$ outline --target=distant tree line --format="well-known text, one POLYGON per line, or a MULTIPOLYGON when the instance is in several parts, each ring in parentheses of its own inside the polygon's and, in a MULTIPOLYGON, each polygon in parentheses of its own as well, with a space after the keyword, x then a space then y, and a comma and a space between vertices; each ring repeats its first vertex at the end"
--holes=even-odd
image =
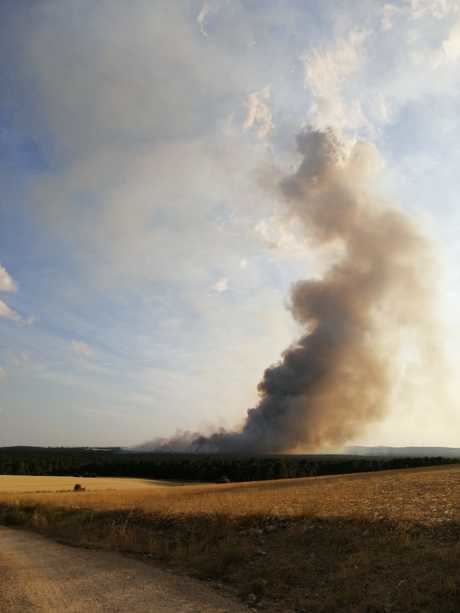
POLYGON ((130 477, 186 481, 205 481, 210 482, 230 480, 235 482, 340 474, 456 463, 458 459, 441 457, 388 457, 337 455, 269 455, 259 456, 196 454, 150 453, 126 452, 119 448, 93 449, 83 448, 60 448, 10 447, 0 449, 0 474, 32 475, 130 477))

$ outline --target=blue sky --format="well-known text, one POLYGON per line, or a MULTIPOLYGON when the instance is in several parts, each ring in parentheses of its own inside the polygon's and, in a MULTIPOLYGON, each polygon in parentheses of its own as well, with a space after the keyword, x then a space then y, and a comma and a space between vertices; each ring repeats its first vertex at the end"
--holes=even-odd
MULTIPOLYGON (((237 425, 257 399, 257 384, 264 370, 299 333, 285 305, 292 281, 321 273, 324 258, 305 243, 266 183, 295 162, 295 137, 303 125, 331 126, 346 139, 366 139, 378 149, 382 167, 377 191, 409 213, 431 239, 439 264, 437 296, 452 382, 458 357, 458 167, 460 160, 460 0, 338 1, 160 0, 102 1, 40 0, 36 2, 2 2, 0 9, 0 266, 0 444, 133 444, 180 430, 237 425)), ((422 386, 401 376, 387 419, 370 427, 365 439, 356 442, 383 444, 455 444, 460 430, 455 401, 442 403, 428 394, 414 395, 422 386)))

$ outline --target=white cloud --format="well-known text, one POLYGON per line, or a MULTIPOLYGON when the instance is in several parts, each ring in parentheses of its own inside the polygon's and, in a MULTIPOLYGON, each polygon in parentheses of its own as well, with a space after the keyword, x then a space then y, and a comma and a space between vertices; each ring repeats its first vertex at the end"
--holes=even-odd
POLYGON ((243 271, 244 270, 247 268, 248 264, 247 260, 244 258, 243 257, 240 261, 240 267, 243 271))
MULTIPOLYGON (((412 64, 412 68, 416 70, 423 66, 424 70, 425 82, 430 84, 430 80, 427 78, 428 70, 432 75, 432 89, 436 90, 437 81, 441 79, 447 84, 455 82, 455 75, 450 75, 447 71, 452 63, 457 62, 460 58, 460 21, 457 21, 448 31, 443 33, 443 37, 441 42, 434 45, 428 45, 424 44, 416 38, 409 41, 409 54, 412 64)), ((429 85, 424 85, 430 90, 429 85)))
POLYGON ((0 300, 0 317, 1 317, 14 321, 21 321, 21 318, 19 314, 8 306, 3 300, 0 300))
POLYGON ((206 29, 206 23, 209 16, 218 12, 229 0, 205 0, 203 4, 197 17, 197 22, 199 26, 201 33, 206 37, 210 36, 206 29))
POLYGON ((446 40, 443 42, 442 47, 447 57, 451 60, 457 60, 460 56, 460 22, 458 22, 450 32, 446 40))
POLYGON ((213 286, 212 289, 218 293, 223 293, 229 290, 229 282, 228 278, 224 278, 219 279, 213 286))
MULTIPOLYGON (((13 321, 20 322, 24 325, 31 325, 35 320, 35 318, 31 317, 24 319, 13 309, 8 304, 2 300, 0 300, 0 318, 2 317, 13 321)), ((14 280, 4 267, 0 265, 0 292, 17 292, 17 286, 14 280)))
POLYGON ((201 9, 197 17, 197 23, 199 24, 200 30, 203 35, 203 36, 208 37, 208 34, 205 28, 206 24, 206 20, 211 10, 209 2, 205 1, 203 4, 201 9))
POLYGON ((382 11, 382 15, 381 26, 384 31, 390 31, 393 27, 394 21, 396 18, 404 13, 404 8, 391 4, 384 4, 382 11))
POLYGON ((279 250, 285 255, 294 256, 301 254, 305 255, 306 249, 303 235, 295 230, 299 230, 295 221, 288 220, 276 215, 271 216, 260 220, 254 227, 255 234, 267 248, 279 250))
POLYGON ((405 0, 408 2, 410 13, 412 18, 417 19, 427 16, 438 19, 442 19, 454 13, 458 13, 460 10, 460 5, 458 0, 405 0))
POLYGON ((448 35, 442 43, 440 48, 434 52, 432 59, 432 64, 434 68, 441 66, 448 63, 457 61, 460 57, 460 22, 459 20, 450 31, 448 35))
POLYGON ((0 291, 7 292, 16 292, 17 288, 16 284, 10 275, 4 267, 0 265, 0 291))
POLYGON ((359 73, 365 61, 364 47, 370 33, 353 29, 347 37, 337 40, 332 46, 315 49, 303 57, 304 69, 304 83, 306 88, 310 93, 312 100, 310 111, 310 119, 312 124, 319 128, 332 126, 338 130, 350 129, 355 130, 368 126, 368 121, 364 115, 359 98, 351 100, 345 98, 345 90, 349 81, 359 73))
POLYGON ((458 91, 458 72, 451 66, 460 60, 460 25, 453 18, 460 10, 460 1, 454 2, 424 2, 386 3, 376 9, 374 23, 371 18, 367 23, 365 32, 355 29, 342 31, 337 37, 310 50, 303 56, 305 89, 310 93, 309 123, 320 128, 331 126, 354 137, 364 137, 368 140, 375 140, 382 135, 385 126, 397 120, 400 112, 412 106, 411 117, 415 106, 429 96, 447 96, 454 100, 458 91))
POLYGON ((405 0, 404 4, 397 5, 389 3, 384 4, 382 9, 381 26, 382 30, 387 31, 392 29, 397 19, 401 20, 407 17, 413 20, 418 20, 427 17, 441 20, 460 12, 460 3, 456 0, 405 0))
POLYGON ((92 356, 93 355, 93 351, 92 350, 88 344, 82 341, 76 340, 72 340, 71 345, 73 352, 82 357, 88 358, 92 356))
POLYGON ((271 89, 269 85, 260 90, 249 94, 246 103, 247 111, 243 126, 244 130, 247 130, 255 126, 258 139, 263 139, 270 135, 273 128, 272 113, 267 101, 271 98, 271 89))

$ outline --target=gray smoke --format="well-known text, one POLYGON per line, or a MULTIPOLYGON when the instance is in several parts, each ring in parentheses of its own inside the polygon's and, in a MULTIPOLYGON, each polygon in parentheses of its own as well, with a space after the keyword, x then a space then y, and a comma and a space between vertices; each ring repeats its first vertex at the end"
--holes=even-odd
POLYGON ((340 446, 359 435, 371 423, 383 418, 393 386, 392 364, 399 332, 410 326, 422 337, 424 346, 434 348, 431 338, 429 277, 431 255, 427 243, 407 216, 369 194, 368 186, 378 157, 370 144, 358 142, 345 146, 332 131, 307 130, 297 137, 297 146, 302 159, 297 171, 281 181, 279 188, 290 215, 300 221, 310 244, 315 247, 337 246, 337 259, 321 278, 299 281, 292 287, 290 307, 293 316, 305 330, 300 339, 283 353, 280 361, 266 370, 258 387, 260 401, 256 407, 249 409, 242 429, 237 431, 221 430, 208 436, 185 433, 168 440, 159 441, 153 446, 164 451, 181 450, 216 452, 281 452, 298 449, 316 449, 326 446, 340 446))

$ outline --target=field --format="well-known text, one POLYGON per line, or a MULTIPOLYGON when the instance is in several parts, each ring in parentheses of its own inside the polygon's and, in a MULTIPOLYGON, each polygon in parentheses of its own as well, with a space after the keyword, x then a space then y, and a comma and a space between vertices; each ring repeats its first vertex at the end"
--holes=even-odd
POLYGON ((153 487, 175 485, 171 482, 129 478, 98 478, 76 477, 32 476, 0 475, 0 495, 7 493, 55 493, 72 491, 75 485, 79 484, 88 492, 97 491, 124 490, 122 491, 142 490, 144 491, 153 487))
MULTIPOLYGON (((460 604, 460 466, 447 466, 362 474, 233 484, 142 487, 140 483, 130 489, 40 494, 0 492, 0 522, 24 526, 76 544, 123 550, 215 582, 221 588, 235 591, 254 608, 266 611, 326 613, 347 611, 361 613, 458 612, 460 604)), ((116 480, 122 488, 125 480, 116 480)), ((5 482, 0 476, 0 490, 5 482)))

